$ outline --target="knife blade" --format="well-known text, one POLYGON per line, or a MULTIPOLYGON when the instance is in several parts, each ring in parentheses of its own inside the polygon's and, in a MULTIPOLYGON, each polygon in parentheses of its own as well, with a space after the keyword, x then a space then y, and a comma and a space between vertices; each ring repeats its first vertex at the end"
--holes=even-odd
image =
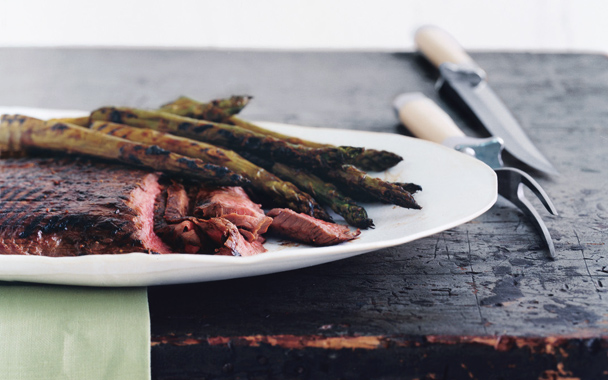
POLYGON ((535 146, 526 134, 521 126, 506 106, 490 87, 485 73, 466 52, 453 37, 443 30, 433 25, 419 28, 415 35, 415 41, 418 48, 429 61, 439 69, 440 77, 436 86, 440 92, 454 99, 468 109, 483 126, 494 136, 502 138, 506 150, 517 159, 538 170, 555 175, 560 174, 549 161, 535 146))

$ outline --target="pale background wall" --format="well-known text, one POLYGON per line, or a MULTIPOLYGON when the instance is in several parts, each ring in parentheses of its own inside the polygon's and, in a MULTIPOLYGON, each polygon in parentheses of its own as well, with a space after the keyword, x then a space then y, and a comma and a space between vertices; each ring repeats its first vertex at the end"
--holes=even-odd
POLYGON ((466 48, 480 50, 608 51, 608 0, 419 0, 369 0, 170 0, 162 1, 116 0, 94 1, 59 0, 0 0, 0 46, 109 46, 215 48, 383 50, 407 51, 413 49, 412 35, 416 28, 425 24, 436 24, 450 31, 466 48))

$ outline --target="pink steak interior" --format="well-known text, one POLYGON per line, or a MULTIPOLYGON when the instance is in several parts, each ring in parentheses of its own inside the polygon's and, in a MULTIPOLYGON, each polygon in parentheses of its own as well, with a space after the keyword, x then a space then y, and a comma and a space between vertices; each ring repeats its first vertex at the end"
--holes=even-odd
POLYGON ((162 191, 158 182, 159 177, 155 174, 148 174, 143 180, 139 187, 132 191, 128 206, 135 210, 137 215, 134 219, 135 224, 139 227, 137 230, 138 236, 134 236, 141 241, 145 248, 158 253, 172 253, 171 249, 159 238, 153 230, 154 224, 154 208, 156 197, 162 191))

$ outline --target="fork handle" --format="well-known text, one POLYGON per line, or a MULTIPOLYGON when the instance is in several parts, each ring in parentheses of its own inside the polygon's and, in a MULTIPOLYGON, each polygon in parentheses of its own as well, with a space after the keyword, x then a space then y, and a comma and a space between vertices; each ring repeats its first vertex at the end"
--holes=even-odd
POLYGON ((443 143, 447 138, 456 137, 464 137, 465 135, 454 122, 448 114, 444 111, 434 102, 421 93, 407 93, 399 96, 395 101, 394 105, 401 121, 415 137, 438 143, 443 143))

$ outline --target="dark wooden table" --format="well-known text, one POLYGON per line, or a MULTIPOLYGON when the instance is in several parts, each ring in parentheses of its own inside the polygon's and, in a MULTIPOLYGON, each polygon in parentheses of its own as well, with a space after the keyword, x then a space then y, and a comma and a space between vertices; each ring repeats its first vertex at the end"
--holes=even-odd
MULTIPOLYGON (((546 176, 530 171, 552 198, 560 214, 557 218, 540 211, 555 241, 557 261, 548 260, 536 232, 520 212, 502 199, 483 216, 456 228, 414 242, 317 267, 245 279, 149 288, 152 329, 152 366, 154 379, 587 379, 608 378, 608 191, 608 58, 592 54, 480 53, 472 55, 487 71, 493 88, 504 99, 540 150, 555 164, 562 176, 546 176)), ((184 51, 83 49, 0 49, 0 105, 89 109, 105 105, 155 107, 182 94, 204 100, 236 94, 251 94, 256 97, 243 113, 243 118, 403 134, 391 108, 392 98, 403 91, 420 91, 438 101, 470 135, 484 135, 434 93, 435 71, 414 53, 184 51)))

